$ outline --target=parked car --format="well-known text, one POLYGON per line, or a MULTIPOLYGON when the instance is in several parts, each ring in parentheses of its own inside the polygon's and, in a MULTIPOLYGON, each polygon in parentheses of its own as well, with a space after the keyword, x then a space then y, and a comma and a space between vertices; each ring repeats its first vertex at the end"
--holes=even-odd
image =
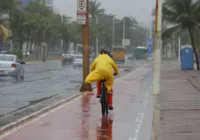
POLYGON ((63 65, 72 64, 73 58, 72 56, 71 58, 71 56, 67 54, 63 54, 61 60, 61 64, 63 65))
MULTIPOLYGON (((81 55, 77 55, 76 57, 75 55, 73 62, 73 66, 74 68, 78 67, 82 67, 83 65, 83 56, 81 55)), ((90 63, 92 63, 92 58, 90 58, 90 63)))
POLYGON ((24 64, 26 63, 21 61, 20 60, 16 55, 4 54, 0 54, 0 77, 8 77, 8 76, 12 77, 16 80, 24 80, 24 73, 25 71, 23 65, 24 64))

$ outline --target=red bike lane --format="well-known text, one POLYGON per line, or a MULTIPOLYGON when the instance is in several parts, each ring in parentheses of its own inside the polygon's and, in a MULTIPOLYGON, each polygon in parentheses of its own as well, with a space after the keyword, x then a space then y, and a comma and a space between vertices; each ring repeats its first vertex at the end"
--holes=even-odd
POLYGON ((140 83, 143 78, 143 76, 149 72, 151 68, 145 67, 141 67, 115 80, 114 93, 114 110, 109 112, 109 115, 106 117, 102 117, 101 112, 101 108, 99 100, 100 99, 96 99, 96 95, 92 93, 81 96, 66 104, 61 106, 50 112, 41 116, 33 121, 24 126, 9 133, 0 139, 5 140, 96 140, 124 140, 128 139, 133 133, 133 126, 135 122, 134 113, 134 105, 135 97, 138 92, 140 87, 140 83))

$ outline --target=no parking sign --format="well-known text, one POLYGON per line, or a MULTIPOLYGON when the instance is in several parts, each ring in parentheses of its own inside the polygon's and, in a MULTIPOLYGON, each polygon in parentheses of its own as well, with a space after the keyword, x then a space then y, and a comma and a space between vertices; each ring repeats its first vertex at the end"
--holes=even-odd
POLYGON ((77 0, 77 18, 76 19, 78 24, 82 24, 82 25, 86 24, 86 21, 87 9, 86 5, 87 6, 86 0, 77 0))

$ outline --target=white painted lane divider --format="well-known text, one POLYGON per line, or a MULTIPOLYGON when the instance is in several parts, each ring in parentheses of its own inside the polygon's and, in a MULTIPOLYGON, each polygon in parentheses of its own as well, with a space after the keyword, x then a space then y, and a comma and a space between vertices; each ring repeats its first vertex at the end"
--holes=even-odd
POLYGON ((148 93, 147 91, 145 94, 146 99, 145 97, 145 101, 143 101, 144 105, 144 108, 138 113, 135 121, 136 125, 136 127, 133 137, 131 137, 127 140, 138 140, 139 135, 141 127, 143 123, 145 115, 144 110, 148 103, 148 98, 150 95, 149 91, 148 93))

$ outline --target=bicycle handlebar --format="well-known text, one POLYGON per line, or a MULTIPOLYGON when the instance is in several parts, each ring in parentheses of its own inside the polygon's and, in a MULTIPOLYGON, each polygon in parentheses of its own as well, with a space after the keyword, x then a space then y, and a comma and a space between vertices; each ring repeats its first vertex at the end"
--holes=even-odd
POLYGON ((112 75, 117 76, 117 74, 115 73, 112 75))

